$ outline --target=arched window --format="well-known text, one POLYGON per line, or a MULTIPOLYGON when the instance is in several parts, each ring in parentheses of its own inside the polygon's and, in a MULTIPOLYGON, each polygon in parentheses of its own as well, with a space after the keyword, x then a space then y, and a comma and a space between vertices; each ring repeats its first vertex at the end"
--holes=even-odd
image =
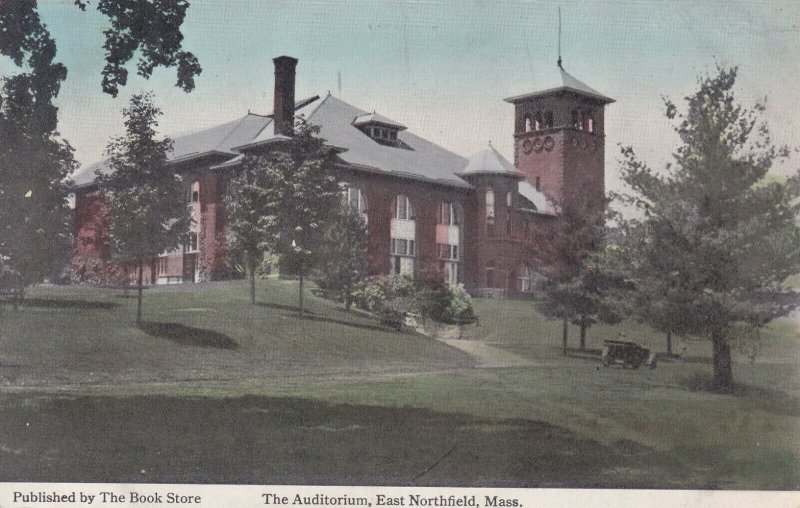
POLYGON ((398 195, 393 199, 392 208, 392 218, 390 226, 390 273, 394 275, 405 275, 414 276, 416 269, 415 257, 417 252, 416 245, 416 224, 414 210, 409 198, 404 195, 398 195))
POLYGON ((594 122, 593 118, 590 113, 587 119, 587 128, 588 132, 593 133, 594 131, 594 122))
POLYGON ((532 130, 532 126, 531 119, 527 114, 525 117, 525 132, 529 132, 532 130))
POLYGON ((487 232, 490 237, 494 237, 495 211, 495 198, 494 193, 492 188, 488 188, 486 191, 485 198, 486 217, 487 225, 487 232))
POLYGON ((359 187, 347 185, 343 190, 343 204, 360 213, 365 221, 367 221, 367 202, 364 194, 359 187))
POLYGON ((485 270, 486 288, 495 288, 495 261, 487 261, 485 270))
POLYGON ((534 116, 535 122, 534 120, 535 130, 538 130, 537 131, 542 129, 542 117, 540 113, 536 112, 534 116))
POLYGON ((579 113, 577 110, 572 110, 571 115, 572 123, 572 127, 576 129, 581 129, 581 123, 579 113))
POLYGON ((524 265, 518 270, 517 287, 518 291, 522 292, 529 293, 533 291, 533 280, 534 276, 533 271, 529 266, 524 265))
POLYGON ((517 274, 517 280, 516 287, 519 292, 528 293, 534 293, 541 288, 546 279, 546 277, 532 269, 529 265, 523 264, 516 270, 517 274))
POLYGON ((553 115, 552 111, 546 111, 544 114, 543 128, 548 129, 553 128, 554 121, 553 120, 553 115))

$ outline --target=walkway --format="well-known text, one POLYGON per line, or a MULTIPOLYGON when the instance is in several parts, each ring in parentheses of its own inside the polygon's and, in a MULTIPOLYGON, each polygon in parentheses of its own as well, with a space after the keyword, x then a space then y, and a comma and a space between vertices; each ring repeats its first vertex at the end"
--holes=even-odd
POLYGON ((490 345, 484 342, 478 341, 459 339, 437 339, 446 344, 469 354, 475 358, 478 368, 500 368, 523 367, 533 365, 530 361, 518 355, 511 353, 490 345))

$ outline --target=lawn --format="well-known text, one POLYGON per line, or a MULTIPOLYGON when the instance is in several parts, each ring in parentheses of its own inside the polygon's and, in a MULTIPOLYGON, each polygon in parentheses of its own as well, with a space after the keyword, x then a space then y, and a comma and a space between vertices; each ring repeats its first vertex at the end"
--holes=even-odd
MULTIPOLYGON (((755 362, 737 361, 734 372, 741 389, 733 396, 702 391, 711 364, 699 362, 665 362, 653 370, 603 369, 598 362, 560 355, 560 323, 543 319, 528 301, 475 300, 481 324, 466 331, 464 340, 481 340, 524 357, 530 366, 481 370, 470 356, 425 337, 386 329, 371 319, 315 297, 309 298, 310 319, 299 319, 294 308, 296 285, 278 281, 261 281, 258 306, 248 306, 245 285, 224 282, 198 291, 193 286, 154 291, 145 298, 145 326, 134 326, 135 300, 108 290, 81 288, 36 288, 29 303, 17 312, 3 307, 0 367, 5 392, 0 398, 0 480, 91 481, 393 484, 772 489, 800 488, 800 389, 795 322, 778 320, 767 330, 763 354, 755 362)), ((663 349, 663 337, 629 321, 617 327, 594 327, 589 331, 590 347, 623 331, 628 336, 663 349)), ((702 357, 705 343, 691 342, 691 356, 702 357)))

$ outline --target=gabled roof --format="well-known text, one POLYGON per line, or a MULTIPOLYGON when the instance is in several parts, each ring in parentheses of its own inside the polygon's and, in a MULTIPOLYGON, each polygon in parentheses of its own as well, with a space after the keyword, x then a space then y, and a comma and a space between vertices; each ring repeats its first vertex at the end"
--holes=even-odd
POLYGON ((384 116, 373 112, 356 117, 352 124, 356 126, 362 126, 372 124, 377 124, 393 128, 399 130, 406 130, 407 127, 384 116))
MULTIPOLYGON (((181 162, 201 157, 215 154, 225 157, 234 157, 239 154, 234 148, 240 145, 249 142, 258 134, 273 124, 272 113, 265 115, 261 115, 248 112, 245 116, 216 126, 182 135, 174 136, 173 141, 173 149, 169 156, 170 162, 181 162)), ((105 172, 107 168, 107 161, 103 160, 80 169, 73 177, 74 182, 79 186, 90 184, 95 180, 95 170, 99 168, 105 172)), ((314 101, 319 99, 319 95, 296 101, 296 110, 302 109, 314 101)))
POLYGON ((487 175, 507 175, 521 178, 525 176, 517 170, 512 163, 507 160, 490 144, 487 148, 470 156, 467 163, 459 173, 460 176, 487 175))
POLYGON ((537 91, 525 94, 515 96, 504 99, 508 103, 516 103, 524 100, 552 95, 562 92, 570 92, 585 96, 599 101, 606 104, 615 102, 615 100, 595 90, 570 74, 559 64, 556 72, 551 74, 537 84, 537 91))
MULTIPOLYGON (((434 182, 457 187, 470 188, 469 184, 456 175, 466 165, 466 159, 406 130, 398 132, 399 146, 384 145, 377 142, 353 124, 353 119, 371 114, 329 94, 325 99, 318 103, 307 106, 298 110, 298 114, 303 114, 310 123, 320 128, 319 135, 329 144, 343 150, 339 154, 340 159, 358 169, 379 173, 434 182)), ((268 125, 264 130, 250 142, 237 147, 243 150, 278 140, 268 125)))

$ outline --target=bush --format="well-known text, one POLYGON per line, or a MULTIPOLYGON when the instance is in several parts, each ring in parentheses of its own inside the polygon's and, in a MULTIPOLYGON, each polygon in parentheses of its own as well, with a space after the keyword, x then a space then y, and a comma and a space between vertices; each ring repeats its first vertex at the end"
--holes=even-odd
POLYGON ((423 273, 417 282, 407 276, 380 276, 371 278, 359 283, 353 293, 354 302, 358 307, 376 314, 383 320, 394 323, 401 320, 409 313, 418 313, 422 318, 450 324, 467 324, 476 320, 470 295, 464 290, 463 285, 448 286, 440 275, 423 273))

